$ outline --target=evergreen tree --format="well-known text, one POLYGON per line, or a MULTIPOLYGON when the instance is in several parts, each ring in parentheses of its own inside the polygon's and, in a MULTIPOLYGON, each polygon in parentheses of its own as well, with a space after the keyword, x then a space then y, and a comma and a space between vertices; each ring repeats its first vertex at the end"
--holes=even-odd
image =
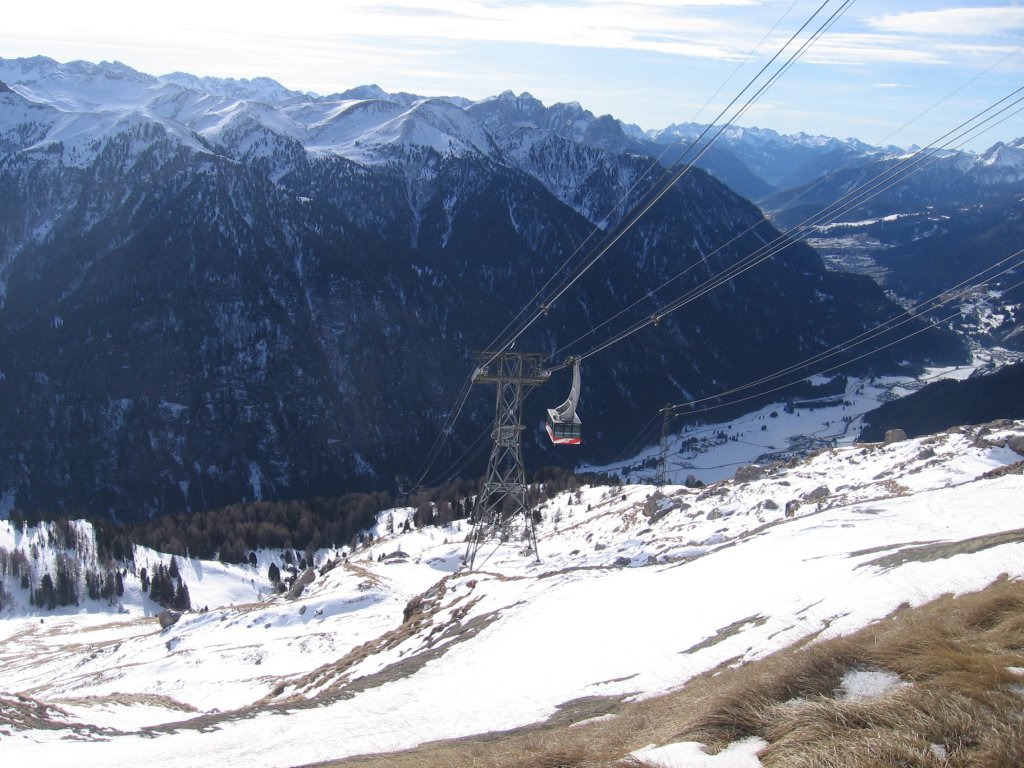
POLYGON ((103 585, 100 594, 103 599, 112 600, 116 590, 114 574, 110 571, 108 571, 105 576, 103 585))
POLYGON ((35 601, 36 606, 46 608, 52 611, 57 605, 57 594, 55 589, 53 580, 48 572, 44 574, 36 594, 35 601))
POLYGON ((68 557, 58 555, 57 562, 55 588, 57 605, 64 606, 78 603, 77 594, 77 570, 68 557))
POLYGON ((175 586, 166 569, 162 564, 158 564, 151 579, 149 594, 152 600, 163 606, 167 606, 174 600, 175 594, 175 586))
POLYGON ((96 600, 100 598, 100 587, 98 574, 91 570, 86 572, 86 588, 88 599, 96 600))
POLYGON ((182 579, 178 584, 174 594, 173 607, 179 610, 187 610, 191 609, 189 591, 183 580, 182 579))

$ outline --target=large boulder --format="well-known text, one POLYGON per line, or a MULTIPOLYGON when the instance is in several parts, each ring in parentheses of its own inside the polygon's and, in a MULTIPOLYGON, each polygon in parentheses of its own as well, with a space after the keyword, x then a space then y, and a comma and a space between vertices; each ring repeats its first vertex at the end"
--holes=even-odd
POLYGON ((760 479, 765 475, 766 468, 756 464, 751 464, 738 467, 734 474, 734 478, 737 483, 741 483, 753 481, 760 479))
POLYGON ((161 628, 166 629, 178 622, 182 615, 181 612, 170 609, 166 609, 157 615, 161 628))
POLYGON ((821 501, 828 497, 830 495, 830 491, 828 487, 824 485, 822 485, 807 493, 801 497, 804 501, 813 503, 821 501))
POLYGON ((313 568, 307 568, 294 582, 288 590, 286 595, 288 599, 293 600, 297 599, 303 592, 306 586, 314 580, 316 576, 316 570, 313 568))
POLYGON ((894 428, 886 431, 883 440, 884 444, 888 445, 890 444, 904 441, 908 439, 906 432, 900 428, 894 428))
POLYGON ((673 510, 676 506, 675 502, 660 491, 655 491, 645 502, 643 510, 643 514, 647 517, 649 522, 652 523, 660 519, 673 510))

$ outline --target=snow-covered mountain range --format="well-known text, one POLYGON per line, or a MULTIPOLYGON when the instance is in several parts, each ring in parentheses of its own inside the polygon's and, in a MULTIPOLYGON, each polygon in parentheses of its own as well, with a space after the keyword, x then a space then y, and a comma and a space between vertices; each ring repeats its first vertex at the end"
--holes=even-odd
MULTIPOLYGON (((527 95, 504 94, 479 102, 385 94, 373 86, 323 97, 291 92, 272 82, 144 75, 120 64, 53 61, 37 58, 0 61, 0 265, 0 508, 105 514, 125 520, 262 498, 305 498, 387 487, 394 475, 416 473, 451 409, 474 359, 560 269, 577 268, 660 178, 636 131, 571 104, 546 107, 527 95)), ((869 279, 827 271, 815 252, 798 243, 706 295, 695 289, 778 235, 756 207, 697 169, 683 178, 517 342, 560 358, 581 351, 657 311, 662 302, 694 290, 692 302, 627 343, 588 362, 585 389, 588 437, 579 454, 554 453, 529 429, 526 447, 544 462, 607 461, 663 403, 712 395, 829 348, 900 312, 869 279)), ((933 329, 857 365, 861 369, 910 371, 924 362, 956 362, 964 350, 950 335, 933 329)), ((471 396, 434 469, 439 473, 469 456, 493 414, 488 392, 471 396)), ((528 402, 527 422, 538 424, 545 402, 528 402)))
MULTIPOLYGON (((254 567, 178 558, 177 566, 199 610, 161 628, 156 607, 140 589, 139 570, 169 563, 169 556, 137 547, 125 571, 123 596, 44 614, 27 605, 25 589, 7 572, 2 583, 11 598, 0 622, 0 726, 6 760, 95 766, 169 759, 182 767, 224 761, 253 767, 295 765, 414 746, 429 741, 501 731, 561 717, 596 718, 623 700, 643 699, 683 685, 705 672, 750 663, 786 646, 848 634, 909 605, 920 605, 940 595, 981 589, 999 577, 1024 578, 1024 535, 1020 527, 1024 423, 1004 421, 901 442, 860 444, 823 451, 807 460, 754 468, 704 488, 633 486, 584 487, 549 500, 541 508, 538 564, 511 543, 485 548, 475 572, 458 571, 467 526, 388 532, 411 509, 386 512, 370 549, 319 552, 300 595, 272 595, 266 570, 282 553, 261 551, 254 567)), ((17 528, 0 521, 0 549, 23 553, 32 583, 62 555, 52 527, 17 528)), ((761 766, 755 755, 766 743, 756 740, 736 765, 761 766)), ((839 675, 868 671, 851 658, 839 675)), ((88 539, 89 527, 72 523, 76 535, 88 539)), ((888 671, 900 687, 916 682, 888 671)))
MULTIPOLYGON (((426 98, 406 93, 389 94, 373 84, 326 96, 289 90, 270 78, 238 79, 204 77, 178 72, 158 77, 141 73, 117 62, 58 62, 42 56, 26 59, 0 59, 0 81, 23 113, 7 114, 0 130, 11 147, 41 149, 67 144, 83 164, 99 146, 95 134, 128 118, 155 125, 186 140, 190 136, 214 148, 242 156, 269 151, 272 145, 244 146, 233 143, 259 125, 277 137, 295 140, 309 152, 334 154, 364 163, 381 162, 393 155, 396 140, 455 154, 475 152, 493 156, 498 148, 484 130, 497 134, 539 130, 615 153, 636 152, 674 162, 690 144, 701 144, 717 133, 704 124, 686 123, 646 131, 607 115, 596 116, 576 102, 547 106, 526 92, 517 95, 510 91, 475 102, 459 97, 426 98), (26 131, 21 118, 29 116, 35 131, 26 131)), ((843 139, 805 134, 783 135, 769 129, 733 126, 718 135, 712 157, 697 162, 729 184, 731 174, 741 188, 751 174, 776 191, 804 185, 825 174, 901 156, 906 151, 896 146, 874 147, 854 138, 843 139)), ((985 184, 1021 181, 1020 141, 998 142, 981 155, 952 150, 945 153, 961 171, 985 175, 985 184)))

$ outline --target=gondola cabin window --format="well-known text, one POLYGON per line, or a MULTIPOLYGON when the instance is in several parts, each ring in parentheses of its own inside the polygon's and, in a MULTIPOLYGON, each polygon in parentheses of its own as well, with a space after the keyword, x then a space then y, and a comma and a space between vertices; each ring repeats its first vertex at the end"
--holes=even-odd
POLYGON ((574 414, 571 421, 562 421, 556 409, 548 409, 546 425, 548 435, 553 444, 560 444, 577 445, 582 443, 582 425, 579 417, 574 414))

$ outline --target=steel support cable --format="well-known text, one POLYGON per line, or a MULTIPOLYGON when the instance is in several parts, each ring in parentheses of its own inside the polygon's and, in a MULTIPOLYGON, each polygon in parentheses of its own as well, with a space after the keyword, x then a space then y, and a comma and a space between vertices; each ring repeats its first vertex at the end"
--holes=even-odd
MULTIPOLYGON (((887 171, 877 177, 877 182, 870 188, 861 187, 852 195, 848 195, 842 209, 836 209, 835 204, 813 218, 811 223, 795 229, 729 267, 704 284, 692 290, 657 313, 658 318, 705 295, 714 289, 781 252, 797 242, 827 219, 827 223, 832 223, 841 214, 904 181, 906 177, 919 172, 940 159, 939 149, 920 155, 915 155, 913 161, 901 166, 898 173, 887 171)), ((1002 109, 997 115, 1024 101, 1024 95, 1015 102, 1002 109)), ((958 138, 977 128, 971 128, 958 138)), ((1003 119, 1009 119, 1015 112, 1003 119)))
MULTIPOLYGON (((721 431, 722 427, 721 424, 715 424, 676 435, 669 441, 669 446, 673 447, 682 443, 685 435, 686 440, 694 437, 711 432, 721 431)), ((613 466, 603 467, 603 471, 616 471, 636 466, 638 456, 626 461, 622 455, 615 461, 613 466)), ((646 431, 652 435, 657 433, 657 429, 647 429, 646 431)), ((655 415, 654 419, 660 419, 660 412, 655 415)))
MULTIPOLYGON (((725 123, 718 130, 700 150, 697 155, 679 170, 666 184, 651 193, 648 201, 632 214, 626 225, 618 229, 605 243, 581 272, 563 284, 551 301, 553 303, 592 266, 610 250, 637 222, 644 215, 668 193, 676 183, 680 180, 694 167, 694 163, 702 157, 731 125, 750 108, 779 77, 792 66, 827 29, 831 27, 855 0, 847 0, 844 4, 793 54, 783 67, 777 72, 725 123)), ((644 299, 640 299, 632 305, 614 316, 612 319, 616 318, 644 299)), ((673 279, 671 279, 648 294, 650 296, 673 279)), ((566 362, 551 369, 558 370, 566 366, 566 362)), ((702 133, 692 146, 696 146, 705 133, 702 133)), ((579 338, 584 338, 592 333, 594 329, 579 338)), ((713 253, 716 253, 726 246, 722 246, 713 253)), ((738 235, 730 243, 742 236, 738 235)), ((548 359, 555 357, 553 353, 548 359)), ((686 270, 692 269, 696 264, 686 270)))
MULTIPOLYGON (((822 225, 822 219, 827 215, 832 217, 826 223, 833 223, 838 216, 849 211, 854 205, 858 205, 868 199, 862 190, 869 184, 890 177, 903 170, 904 165, 914 165, 934 157, 938 159, 938 153, 954 141, 965 136, 972 131, 980 130, 984 123, 993 120, 995 116, 989 116, 981 125, 972 127, 941 145, 909 155, 898 164, 887 169, 857 187, 829 206, 782 233, 773 242, 763 245, 759 250, 743 258, 755 258, 765 249, 773 246, 786 238, 793 238, 792 242, 796 242, 802 235, 801 229, 808 230, 822 225), (859 200, 849 203, 856 195, 861 195, 859 200), (842 204, 842 210, 835 210, 842 204)), ((757 221, 724 244, 676 274, 635 301, 629 306, 617 312, 602 323, 576 339, 563 346, 551 356, 556 356, 614 321, 648 299, 653 298, 657 292, 664 289, 716 255, 763 224, 763 221, 757 221)), ((955 131, 962 128, 1021 91, 1021 88, 996 102, 970 119, 935 140, 941 141, 955 131)), ((983 129, 987 131, 1004 122, 1018 113, 1014 113, 983 129)), ((1006 112, 1023 99, 1019 99, 996 114, 1006 112)), ((878 190, 879 183, 871 190, 878 190)), ((654 316, 661 316, 655 311, 654 316)), ((892 184, 885 188, 891 188, 892 184)), ((876 195, 880 192, 874 191, 876 195)))
MULTIPOLYGON (((720 431, 722 428, 720 424, 716 424, 676 435, 669 441, 669 446, 673 447, 683 442, 683 435, 687 439, 711 432, 720 431)), ((637 456, 630 460, 626 461, 622 455, 613 463, 615 465, 604 468, 604 471, 616 471, 636 466, 637 461, 637 456)), ((657 434, 657 429, 648 429, 647 432, 652 434, 657 434)), ((660 412, 653 418, 660 419, 660 412)))
POLYGON ((903 130, 974 83, 1010 58, 1024 49, 1024 45, 1021 45, 1001 58, 986 69, 947 94, 939 100, 902 125, 891 132, 880 140, 879 144, 884 143, 903 130))
MULTIPOLYGON (((960 313, 960 309, 918 330, 903 336, 890 343, 869 351, 857 357, 833 367, 818 371, 814 374, 803 373, 800 377, 780 386, 745 397, 726 401, 691 412, 690 416, 758 398, 789 387, 807 379, 809 375, 825 375, 849 363, 861 359, 905 340, 951 319, 960 313)), ((816 356, 758 380, 741 385, 716 395, 690 401, 669 407, 669 415, 675 415, 682 409, 727 396, 779 378, 800 368, 809 366, 816 361, 820 362, 822 356, 816 356)), ((978 287, 973 281, 985 273, 1010 260, 1024 254, 1024 248, 990 266, 959 284, 955 288, 967 285, 963 290, 951 295, 945 300, 921 311, 932 311, 961 297, 978 287)), ((1024 265, 1023 260, 993 275, 987 276, 986 281, 1010 273, 1024 265)), ((882 330, 889 331, 920 315, 915 316, 882 330)), ((1003 292, 1010 292, 1024 283, 1020 281, 1003 292)), ((936 296, 918 305, 930 304, 936 296)), ((658 413, 662 413, 667 409, 661 409, 658 413)))
MULTIPOLYGON (((603 217, 598 220, 598 224, 591 229, 587 236, 535 294, 499 333, 487 348, 492 349, 503 349, 516 340, 539 316, 533 318, 523 329, 518 332, 507 342, 502 341, 505 335, 520 317, 529 311, 543 311, 550 305, 551 301, 537 303, 557 277, 584 248, 589 241, 603 229, 613 215, 630 197, 655 168, 660 167, 661 161, 675 145, 682 144, 682 138, 668 144, 637 178, 603 217)), ((799 0, 794 0, 790 6, 732 73, 718 88, 697 114, 703 111, 739 70, 761 46, 789 14, 799 0)), ((698 144, 700 140, 713 124, 705 127, 704 131, 688 146, 673 165, 678 165, 698 144)), ((660 174, 660 178, 651 187, 655 188, 671 173, 671 168, 667 168, 660 174)), ((764 66, 736 97, 737 99, 764 72, 764 66)), ((818 13, 829 0, 825 1, 814 14, 818 13)), ((724 109, 715 120, 721 119, 724 109)))
MULTIPOLYGON (((695 158, 689 161, 673 174, 667 183, 650 193, 627 218, 626 224, 617 228, 615 232, 608 236, 598 250, 579 272, 564 282, 552 297, 549 304, 556 301, 623 237, 656 204, 694 167, 694 163, 703 156, 732 124, 734 120, 753 104, 778 78, 780 73, 776 73, 752 95, 736 115, 723 125, 699 151, 695 158)), ((790 62, 801 56, 836 18, 836 14, 843 13, 855 0, 845 0, 841 8, 791 56, 790 62)), ((813 15, 773 58, 772 63, 785 50, 814 17, 813 15)), ((711 129, 710 125, 692 145, 697 147, 703 136, 711 129)), ((719 117, 731 108, 739 98, 739 94, 723 111, 719 117)), ((765 65, 756 77, 759 77, 769 65, 765 65)), ((815 13, 815 16, 825 6, 824 2, 815 13)), ((520 334, 526 330, 527 325, 521 330, 520 334)), ((741 94, 749 88, 749 83, 741 94)))
MULTIPOLYGON (((905 335, 882 346, 865 352, 857 357, 838 365, 817 372, 813 375, 824 375, 832 372, 850 363, 863 359, 883 350, 898 344, 950 320, 960 314, 959 309, 923 327, 905 335)), ((764 391, 726 402, 705 407, 697 411, 693 411, 691 415, 708 412, 716 409, 749 401, 786 389, 802 381, 806 380, 807 376, 801 376, 785 383, 764 391)), ((1024 285, 1024 279, 1007 288, 1008 292, 1024 285)))
MULTIPOLYGON (((803 238, 806 232, 834 222, 836 218, 881 192, 890 188, 902 179, 892 181, 883 190, 878 187, 902 174, 907 175, 909 169, 930 159, 930 162, 913 172, 922 170, 941 158, 939 153, 950 144, 967 136, 970 132, 980 130, 985 123, 1020 103, 1024 98, 1019 97, 1016 101, 984 120, 980 125, 971 127, 938 147, 932 147, 907 156, 894 166, 888 168, 844 195, 829 206, 789 229, 733 265, 728 269, 737 269, 743 265, 745 260, 756 260, 761 263, 765 249, 777 248, 780 243, 785 243, 785 247, 803 238)), ((625 308, 552 354, 555 357, 620 317, 702 264, 763 224, 763 220, 759 220, 742 232, 644 295, 625 308)), ((937 140, 941 141, 1024 89, 1020 88, 958 126, 937 140)), ((660 318, 666 312, 658 311, 647 317, 641 328, 650 323, 652 317, 660 318)), ((1016 112, 983 129, 990 130, 1013 116, 1016 112)), ((693 288, 687 295, 700 289, 705 283, 693 288)))
POLYGON ((705 137, 736 103, 745 92, 753 86, 825 7, 830 0, 825 0, 785 43, 730 102, 723 108, 712 122, 706 126, 687 149, 687 153, 694 148, 700 149, 699 155, 684 164, 667 185, 669 188, 691 169, 693 165, 741 115, 745 113, 781 75, 793 63, 807 50, 839 16, 844 13, 855 0, 844 0, 842 5, 817 31, 813 33, 779 70, 770 77, 768 81, 759 88, 736 113, 720 126, 715 134, 705 144, 701 144, 705 137))
MULTIPOLYGON (((796 234, 788 234, 780 237, 731 266, 727 270, 701 285, 696 287, 683 296, 663 306, 650 316, 636 322, 631 326, 611 337, 589 351, 578 356, 584 359, 596 354, 656 322, 668 314, 705 295, 712 290, 780 252, 800 239, 796 234)), ((878 190, 879 186, 888 182, 887 189, 903 180, 885 172, 875 179, 882 178, 871 191, 878 190)), ((838 212, 831 211, 835 206, 829 206, 830 211, 829 215, 838 215, 868 198, 867 193, 862 193, 860 197, 848 203, 846 208, 838 212)), ((793 228, 790 233, 795 232, 800 229, 808 230, 817 225, 806 223, 793 228)), ((912 163, 917 164, 940 151, 934 150, 920 158, 912 163)), ((1015 102, 999 111, 997 115, 1024 101, 1024 96, 1015 102)), ((817 215, 807 220, 813 222, 819 219, 817 215)), ((967 129, 961 136, 977 128, 967 129)), ((557 370, 565 365, 555 367, 550 370, 557 370)), ((986 121, 993 119, 996 116, 990 116, 986 121)), ((1024 90, 1020 88, 1014 94, 1024 90)), ((1006 97, 998 103, 1000 103, 1010 97, 1006 97)), ((988 107, 982 114, 993 107, 988 107)), ((989 126, 986 130, 994 126, 989 126)))
MULTIPOLYGON (((926 312, 934 311, 966 295, 978 287, 978 283, 966 284, 994 268, 1024 254, 1024 248, 997 263, 988 267, 957 286, 962 289, 950 295, 942 301, 932 304, 934 297, 918 305, 931 304, 917 314, 904 318, 898 322, 883 328, 872 336, 861 340, 845 349, 823 353, 777 371, 760 379, 742 384, 717 394, 669 406, 671 416, 685 408, 726 397, 778 379, 826 359, 895 329, 921 316, 926 312)), ((784 389, 815 375, 823 375, 894 345, 945 322, 960 313, 959 308, 956 312, 890 342, 830 367, 810 373, 803 373, 797 378, 785 384, 746 397, 717 404, 711 407, 718 408, 743 402, 784 389)), ((985 282, 1024 267, 1024 258, 997 273, 984 278, 985 282)), ((1024 283, 1020 281, 1004 291, 1009 292, 1024 283)))
MULTIPOLYGON (((942 104, 972 84, 1010 58, 1024 49, 1024 45, 1021 46, 1007 54, 986 69, 944 96, 936 102, 878 141, 880 145, 942 104)), ((801 191, 793 200, 793 203, 801 199, 843 171, 843 169, 839 169, 825 175, 801 191)), ((921 152, 930 147, 934 146, 935 142, 941 141, 953 131, 949 132, 928 145, 930 146, 918 151, 921 152)), ((756 224, 744 232, 743 234, 750 232, 756 226, 756 224)), ((799 226, 806 225, 811 219, 807 219, 799 226)), ((977 115, 974 119, 992 107, 991 106, 977 115)), ((957 130, 967 123, 963 123, 952 131, 957 130)), ((993 126, 985 130, 990 130, 993 126)), ((945 142, 948 144, 953 142, 945 142)))
MULTIPOLYGON (((500 348, 506 347, 514 342, 539 319, 552 304, 556 301, 619 241, 651 207, 657 203, 693 166, 694 160, 689 160, 677 171, 668 170, 662 177, 668 176, 668 180, 654 186, 624 218, 625 225, 620 224, 614 231, 608 234, 589 259, 572 274, 564 279, 554 293, 535 310, 530 317, 500 348)), ((715 122, 727 113, 746 91, 750 89, 767 69, 776 61, 831 0, 824 0, 815 11, 747 84, 719 114, 715 122)), ((807 40, 790 59, 801 56, 836 18, 836 14, 844 12, 856 0, 844 0, 840 9, 807 40)), ((720 127, 713 138, 700 149, 696 159, 702 156, 735 120, 735 116, 720 127)), ((755 93, 741 109, 748 109, 778 77, 778 72, 755 93)), ((697 147, 714 125, 713 123, 704 129, 687 150, 697 147)))
MULTIPOLYGON (((787 244, 782 245, 760 258, 755 262, 750 263, 734 273, 728 274, 723 273, 716 277, 715 281, 705 284, 699 292, 695 294, 691 292, 679 300, 663 307, 652 317, 637 322, 632 326, 617 334, 584 354, 578 355, 582 359, 586 359, 608 348, 652 324, 671 313, 709 293, 716 288, 730 281, 736 277, 786 248, 787 244)), ((557 367, 551 369, 557 370, 557 367)))
MULTIPOLYGON (((673 147, 683 143, 681 138, 673 142, 668 143, 609 210, 591 230, 587 237, 552 274, 547 281, 499 333, 487 348, 492 349, 502 349, 511 341, 504 344, 501 340, 514 323, 536 303, 556 278, 583 249, 587 242, 595 235, 603 230, 602 225, 608 222, 616 210, 620 208, 653 170, 661 165, 661 161, 673 147)), ((741 62, 698 111, 697 116, 711 103, 739 70, 753 55, 789 14, 800 0, 794 0, 790 6, 741 62)), ((686 148, 673 165, 678 165, 697 144, 713 123, 705 127, 704 132, 686 148)), ((547 307, 550 302, 541 302, 533 311, 547 307)), ((663 179, 671 172, 671 168, 667 168, 659 175, 663 179)), ((763 67, 754 80, 763 73, 763 67)), ((658 181, 651 188, 657 187, 658 181)), ((750 86, 752 80, 744 89, 750 86)))
POLYGON ((980 282, 989 281, 1024 266, 1024 260, 986 277, 986 273, 1024 254, 1023 249, 989 266, 958 284, 908 308, 902 313, 893 317, 874 327, 799 362, 760 378, 735 387, 713 396, 672 406, 669 409, 681 408, 706 400, 719 398, 778 378, 782 376, 810 366, 860 345, 903 325, 968 294, 977 287, 980 282))
MULTIPOLYGON (((985 109, 935 141, 945 142, 937 147, 933 145, 905 157, 896 164, 882 171, 870 180, 864 183, 790 230, 809 230, 820 226, 823 219, 831 217, 829 223, 835 220, 836 215, 847 212, 852 208, 875 196, 881 191, 886 191, 909 175, 908 171, 926 162, 925 167, 943 158, 942 152, 948 149, 949 145, 977 137, 968 135, 976 131, 985 132, 1017 113, 1012 113, 992 125, 984 125, 994 120, 999 116, 1024 102, 1024 95, 985 118, 977 125, 966 127, 969 123, 978 119, 985 113, 1017 94, 1024 92, 1022 87, 985 109), (947 139, 950 135, 962 129, 960 133, 947 139)), ((924 169, 919 167, 914 173, 924 169)))
MULTIPOLYGON (((693 411, 688 415, 696 415, 708 413, 715 410, 760 398, 772 393, 784 390, 802 381, 806 380, 807 376, 802 376, 786 383, 745 397, 711 405, 693 411)), ((902 342, 910 338, 948 321, 960 314, 960 309, 939 319, 925 327, 917 330, 878 348, 867 352, 849 362, 859 360, 902 342)), ((695 433, 681 433, 672 442, 672 444, 681 444, 683 440, 683 435, 691 436, 695 433)), ((814 374, 819 376, 833 371, 842 366, 836 366, 814 374)), ((1020 281, 1006 290, 1011 290, 1024 285, 1024 281, 1020 281)))
POLYGON ((659 411, 646 423, 639 429, 621 451, 617 455, 615 462, 621 461, 631 454, 641 446, 647 442, 647 435, 653 433, 657 428, 657 422, 661 417, 659 411))
MULTIPOLYGON (((1010 58, 1024 49, 1023 44, 995 62, 987 68, 945 95, 937 101, 891 132, 876 143, 880 146, 897 134, 977 81, 1010 58)), ((801 199, 840 173, 844 169, 839 169, 823 176, 812 184, 802 190, 792 201, 795 202, 801 199)))
MULTIPOLYGON (((640 184, 660 165, 660 161, 675 144, 673 143, 665 147, 658 157, 653 159, 645 171, 639 175, 635 181, 604 216, 593 227, 581 243, 577 246, 534 295, 505 326, 486 348, 496 350, 505 349, 519 337, 537 318, 531 319, 521 331, 513 332, 509 340, 504 340, 519 319, 525 314, 537 312, 543 314, 548 304, 540 300, 551 285, 573 260, 583 252, 588 242, 600 232, 614 214, 629 198, 640 184)), ((493 358, 486 363, 493 362, 493 358)))
POLYGON ((698 111, 692 122, 695 122, 700 115, 712 102, 740 70, 744 66, 748 63, 751 58, 789 15, 800 0, 793 0, 789 7, 740 63, 739 62, 732 72, 719 86, 698 111))
MULTIPOLYGON (((717 141, 725 131, 729 128, 749 110, 771 86, 783 76, 846 12, 856 0, 846 0, 801 46, 729 119, 701 149, 695 157, 689 161, 678 177, 671 182, 670 186, 689 171, 694 165, 717 141)), ((696 145, 700 141, 699 137, 693 144, 696 145)), ((735 98, 729 106, 736 102, 735 98)))
MULTIPOLYGON (((498 349, 506 347, 501 340, 518 319, 536 303, 556 278, 583 249, 587 242, 602 229, 602 224, 606 224, 611 218, 615 211, 622 207, 636 189, 652 172, 656 167, 660 167, 661 161, 673 147, 682 144, 682 137, 675 141, 668 143, 647 168, 633 183, 605 215, 598 220, 599 224, 592 228, 586 239, 575 249, 559 268, 554 271, 547 281, 495 338, 487 348, 498 349)), ((721 84, 700 109, 693 118, 694 122, 757 51, 788 16, 800 0, 793 0, 789 7, 721 84)), ((682 160, 696 143, 695 140, 682 154, 675 164, 682 160)), ((670 169, 666 169, 661 175, 663 179, 670 169)), ((546 305, 540 302, 539 309, 546 305)))
POLYGON ((490 434, 492 428, 489 424, 486 429, 476 438, 450 466, 431 481, 424 484, 430 487, 438 487, 443 486, 455 479, 469 463, 480 451, 484 445, 484 441, 490 434))
POLYGON ((415 488, 421 484, 439 455, 445 440, 469 397, 473 381, 472 373, 466 378, 456 399, 455 406, 449 411, 445 421, 420 467, 417 471, 417 478, 413 484, 415 488))
MULTIPOLYGON (((821 376, 835 371, 855 361, 881 351, 947 322, 962 311, 957 309, 938 319, 934 323, 900 337, 879 347, 871 349, 838 365, 818 371, 813 374, 804 374, 783 384, 748 395, 716 403, 701 409, 692 410, 688 415, 692 416, 703 414, 740 403, 763 397, 768 394, 780 391, 806 380, 810 376, 821 376)), ((670 416, 675 416, 684 409, 748 389, 756 384, 751 383, 742 385, 718 394, 700 398, 671 407, 670 416)), ((763 379, 759 383, 765 383, 780 378, 786 373, 792 373, 791 369, 763 379)), ((1008 273, 1024 265, 1024 260, 999 273, 1008 273)), ((1024 280, 1008 288, 1008 292, 1024 284, 1024 280)), ((934 310, 948 302, 944 302, 933 307, 934 310)), ((1018 256, 1024 253, 1023 249, 1013 255, 1018 256)), ((970 286, 963 294, 976 287, 970 286)))
MULTIPOLYGON (((498 343, 491 345, 491 349, 504 349, 512 344, 547 311, 551 304, 559 298, 617 243, 620 238, 690 170, 696 160, 703 156, 728 127, 754 103, 818 38, 856 1, 844 0, 839 9, 808 39, 779 71, 749 99, 739 112, 730 119, 700 151, 696 158, 689 161, 662 186, 654 198, 607 244, 598 248, 597 252, 573 278, 563 284, 553 297, 534 310, 532 316, 506 341, 500 341, 505 329, 498 336, 498 343)), ((457 398, 456 403, 439 434, 418 474, 420 483, 438 456, 446 436, 452 427, 468 396, 472 383, 472 374, 464 385, 464 392, 457 398)), ((832 0, 824 0, 814 12, 719 114, 715 122, 719 120, 782 54, 832 0)), ((552 276, 541 290, 545 290, 562 269, 577 255, 588 240, 599 231, 600 227, 595 227, 584 241, 552 276)), ((659 163, 656 159, 613 208, 612 213, 627 199, 641 179, 659 163)), ((714 124, 708 126, 684 153, 683 158, 692 148, 697 146, 714 124)), ((528 306, 536 300, 536 295, 515 317, 521 317, 528 306)), ((663 157, 670 147, 666 148, 659 157, 663 157)))

